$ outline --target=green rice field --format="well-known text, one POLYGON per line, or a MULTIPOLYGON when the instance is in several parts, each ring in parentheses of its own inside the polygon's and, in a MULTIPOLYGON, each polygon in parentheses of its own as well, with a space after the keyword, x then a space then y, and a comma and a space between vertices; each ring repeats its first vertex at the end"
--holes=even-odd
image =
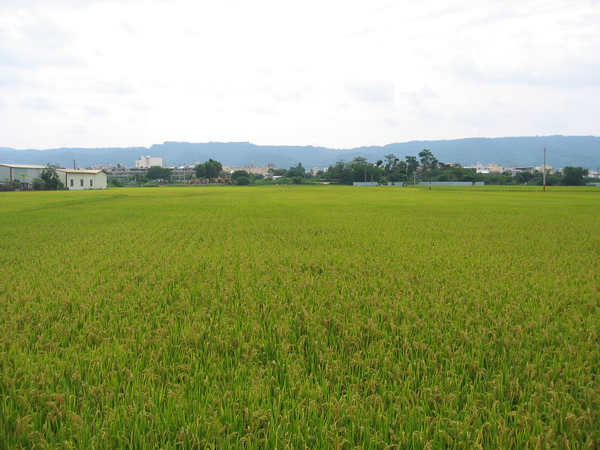
POLYGON ((269 448, 314 449, 469 448, 600 448, 600 189, 596 188, 444 187, 253 186, 245 187, 126 188, 101 191, 11 192, 0 193, 0 448, 118 449, 269 448))

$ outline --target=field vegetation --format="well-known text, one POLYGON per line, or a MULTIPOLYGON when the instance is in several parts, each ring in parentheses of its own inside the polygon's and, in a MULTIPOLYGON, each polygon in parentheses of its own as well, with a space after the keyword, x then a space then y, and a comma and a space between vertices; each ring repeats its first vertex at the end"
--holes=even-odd
POLYGON ((319 186, 141 188, 80 191, 2 193, 0 224, 0 448, 561 448, 600 448, 600 251, 600 192, 596 188, 470 187, 428 188, 319 186))

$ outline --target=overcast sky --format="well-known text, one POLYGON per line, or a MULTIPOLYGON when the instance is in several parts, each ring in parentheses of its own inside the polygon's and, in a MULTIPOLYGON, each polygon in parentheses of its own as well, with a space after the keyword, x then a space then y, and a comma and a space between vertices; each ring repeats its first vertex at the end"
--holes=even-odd
POLYGON ((0 146, 19 148, 148 146, 166 141, 246 141, 263 145, 311 145, 343 148, 427 139, 545 135, 599 135, 600 120, 600 0, 415 0, 251 0, 0 0, 0 146))

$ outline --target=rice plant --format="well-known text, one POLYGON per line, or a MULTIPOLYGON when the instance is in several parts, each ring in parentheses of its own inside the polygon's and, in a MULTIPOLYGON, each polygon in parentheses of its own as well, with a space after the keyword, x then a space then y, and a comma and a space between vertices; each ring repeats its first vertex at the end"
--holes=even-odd
POLYGON ((159 188, 96 191, 3 193, 0 221, 0 329, 0 448, 527 448, 537 447, 596 448, 600 446, 599 306, 600 294, 600 192, 592 188, 554 188, 546 192, 525 188, 363 188, 324 186, 275 186, 271 187, 159 188))

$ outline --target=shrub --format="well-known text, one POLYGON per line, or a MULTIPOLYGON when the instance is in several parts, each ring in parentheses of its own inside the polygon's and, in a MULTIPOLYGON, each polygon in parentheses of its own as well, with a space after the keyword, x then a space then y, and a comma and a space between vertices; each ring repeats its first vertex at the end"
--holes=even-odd
POLYGON ((249 177, 243 176, 238 176, 235 181, 236 183, 236 185, 241 186, 249 185, 251 181, 249 177))
POLYGON ((46 188, 46 182, 40 178, 35 178, 33 181, 32 186, 33 190, 38 191, 45 190, 46 188))

